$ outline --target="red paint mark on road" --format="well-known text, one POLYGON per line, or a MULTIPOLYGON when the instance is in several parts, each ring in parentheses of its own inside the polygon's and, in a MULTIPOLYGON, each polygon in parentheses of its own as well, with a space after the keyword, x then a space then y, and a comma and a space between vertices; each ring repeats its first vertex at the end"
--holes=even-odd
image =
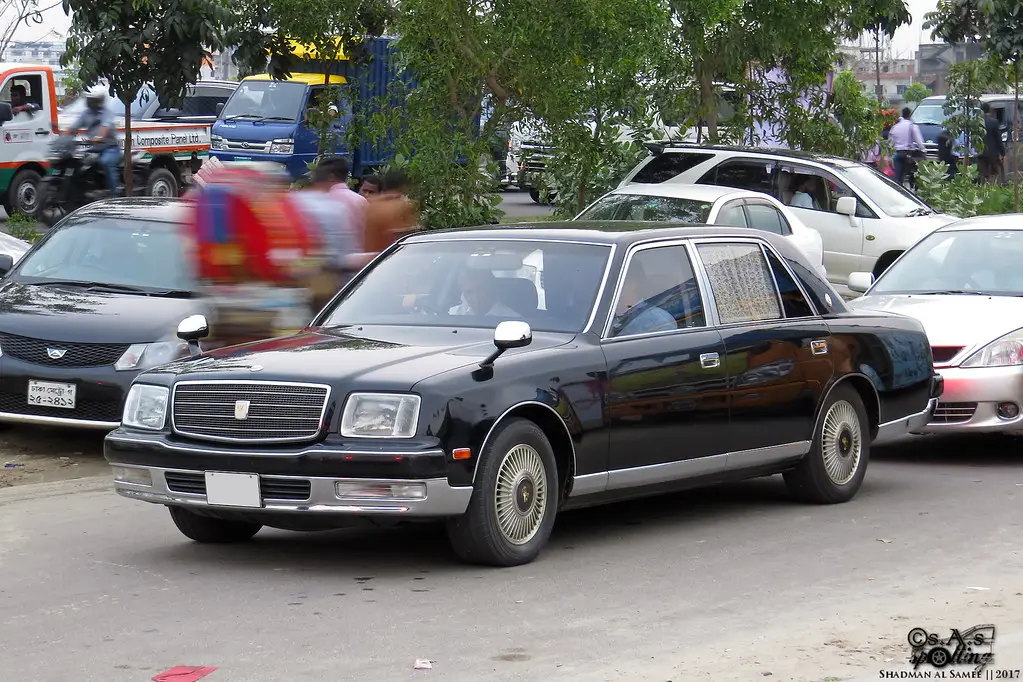
POLYGON ((217 667, 199 666, 177 666, 157 675, 152 678, 153 682, 195 682, 215 671, 217 667))

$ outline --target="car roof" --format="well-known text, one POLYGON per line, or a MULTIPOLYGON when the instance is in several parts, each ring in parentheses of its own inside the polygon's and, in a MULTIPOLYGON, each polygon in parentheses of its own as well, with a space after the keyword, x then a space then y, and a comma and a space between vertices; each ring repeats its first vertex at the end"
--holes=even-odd
POLYGON ((1023 214, 1001 214, 999 215, 991 215, 977 216, 956 221, 943 226, 936 231, 945 232, 974 230, 1016 230, 1023 231, 1023 214))
POLYGON ((188 202, 175 198, 132 197, 134 198, 118 198, 95 201, 73 212, 70 216, 87 218, 104 217, 113 217, 136 220, 142 220, 160 222, 176 222, 181 218, 181 214, 188 202))
MULTIPOLYGON (((986 93, 979 96, 979 102, 1005 100, 1013 100, 1014 97, 1012 93, 1005 94, 1001 93, 986 93)), ((948 96, 943 95, 935 95, 923 99, 919 104, 928 103, 933 103, 944 102, 948 96)))
POLYGON ((711 152, 718 151, 739 153, 747 155, 758 155, 814 162, 838 168, 849 168, 864 165, 842 157, 780 148, 765 148, 724 145, 715 145, 664 141, 645 144, 655 157, 663 153, 677 153, 689 151, 706 151, 711 152))
POLYGON ((763 196, 753 191, 724 186, 678 183, 663 183, 648 185, 642 183, 626 185, 613 191, 612 194, 620 194, 679 198, 712 202, 722 198, 735 195, 744 196, 763 196))
POLYGON ((434 241, 439 234, 462 239, 500 239, 530 241, 561 241, 582 242, 603 245, 624 245, 656 239, 717 237, 748 239, 752 237, 760 237, 772 242, 771 234, 745 228, 736 228, 680 223, 645 221, 548 221, 531 223, 518 223, 500 226, 485 226, 439 230, 428 230, 415 233, 403 239, 404 243, 434 241))

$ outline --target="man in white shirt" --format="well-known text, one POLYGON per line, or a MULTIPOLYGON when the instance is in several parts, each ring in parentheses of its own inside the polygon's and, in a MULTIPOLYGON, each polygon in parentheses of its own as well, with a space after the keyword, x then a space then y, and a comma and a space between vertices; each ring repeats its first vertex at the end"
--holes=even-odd
POLYGON ((515 318, 520 317, 516 312, 496 299, 496 278, 491 270, 483 269, 478 269, 466 268, 461 274, 459 279, 462 292, 462 302, 449 310, 449 315, 498 316, 502 317, 515 318))
POLYGON ((919 127, 911 119, 911 110, 906 106, 902 111, 902 117, 889 131, 888 139, 895 150, 893 162, 896 182, 902 186, 909 166, 912 162, 912 156, 914 152, 925 153, 924 142, 919 127))
POLYGON ((793 195, 789 205, 793 207, 798 207, 819 210, 819 206, 811 193, 813 188, 813 181, 811 177, 804 176, 801 183, 793 195))

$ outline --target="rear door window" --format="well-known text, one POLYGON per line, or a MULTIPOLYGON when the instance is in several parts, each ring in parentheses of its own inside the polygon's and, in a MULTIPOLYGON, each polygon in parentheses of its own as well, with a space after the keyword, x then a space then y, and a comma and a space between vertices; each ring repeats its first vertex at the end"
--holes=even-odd
POLYGON ((732 187, 771 194, 773 185, 773 174, 774 164, 769 160, 745 160, 727 161, 718 166, 699 180, 699 184, 705 184, 732 187))
POLYGON ((662 183, 673 179, 682 173, 712 158, 712 154, 704 153, 680 152, 671 152, 667 151, 655 157, 641 169, 631 181, 635 183, 654 184, 662 183))
POLYGON ((774 207, 764 203, 756 203, 748 202, 746 208, 749 219, 749 226, 753 228, 784 236, 792 235, 792 231, 785 217, 774 207))
POLYGON ((773 275, 759 243, 749 242, 707 243, 697 245, 697 250, 706 270, 720 322, 726 324, 783 319, 783 314, 773 275))

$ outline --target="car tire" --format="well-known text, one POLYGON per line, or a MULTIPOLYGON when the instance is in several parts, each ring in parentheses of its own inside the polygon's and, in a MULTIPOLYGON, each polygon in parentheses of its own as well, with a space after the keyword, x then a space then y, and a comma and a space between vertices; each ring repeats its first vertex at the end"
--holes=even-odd
POLYGON ((225 520, 199 515, 181 507, 175 506, 168 507, 172 520, 180 532, 191 540, 206 544, 223 544, 243 542, 249 540, 262 528, 262 524, 225 520))
POLYGON ((147 177, 146 186, 146 197, 177 198, 181 192, 177 178, 173 172, 165 168, 156 168, 150 170, 147 177))
POLYGON ((552 447, 544 432, 533 422, 522 419, 510 419, 498 427, 487 446, 481 453, 473 493, 465 514, 447 521, 447 532, 450 544, 461 560, 474 564, 506 567, 527 564, 537 557, 548 540, 554 524, 559 502, 557 467, 552 447))
POLYGON ((534 203, 541 204, 541 194, 539 190, 531 188, 529 191, 529 195, 531 199, 534 203))
POLYGON ((34 217, 38 209, 40 187, 42 183, 42 176, 34 170, 24 169, 15 174, 9 188, 7 201, 10 207, 9 216, 19 212, 31 217, 34 217))
POLYGON ((784 473, 784 480, 792 496, 798 501, 820 504, 833 504, 847 502, 855 496, 862 484, 869 460, 871 433, 869 420, 861 398, 852 386, 846 384, 835 387, 828 396, 816 424, 810 451, 795 468, 784 473))

